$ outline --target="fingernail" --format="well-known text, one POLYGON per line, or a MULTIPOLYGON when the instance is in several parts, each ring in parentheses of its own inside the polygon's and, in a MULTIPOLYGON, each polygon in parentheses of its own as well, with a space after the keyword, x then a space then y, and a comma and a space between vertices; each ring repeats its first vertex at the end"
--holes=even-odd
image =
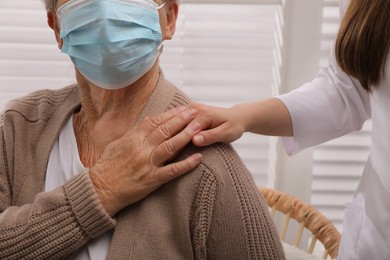
POLYGON ((193 139, 196 145, 197 144, 200 145, 198 144, 203 144, 204 142, 205 141, 203 136, 199 135, 198 135, 193 138, 193 139))
POLYGON ((200 124, 198 123, 195 123, 191 124, 190 128, 193 132, 197 132, 200 128, 200 124))
POLYGON ((194 157, 195 161, 200 162, 202 159, 202 155, 198 153, 199 154, 195 154, 195 159, 194 157))

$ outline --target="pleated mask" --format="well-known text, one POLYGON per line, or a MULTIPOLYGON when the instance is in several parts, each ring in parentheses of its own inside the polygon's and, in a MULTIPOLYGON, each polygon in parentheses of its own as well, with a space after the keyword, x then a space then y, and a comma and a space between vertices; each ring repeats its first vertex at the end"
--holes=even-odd
POLYGON ((60 22, 60 36, 63 41, 62 52, 69 55, 73 63, 80 73, 92 83, 106 89, 119 89, 131 85, 151 69, 157 59, 162 42, 162 35, 159 20, 158 10, 166 4, 157 5, 153 0, 72 0, 59 7, 57 12, 60 22))

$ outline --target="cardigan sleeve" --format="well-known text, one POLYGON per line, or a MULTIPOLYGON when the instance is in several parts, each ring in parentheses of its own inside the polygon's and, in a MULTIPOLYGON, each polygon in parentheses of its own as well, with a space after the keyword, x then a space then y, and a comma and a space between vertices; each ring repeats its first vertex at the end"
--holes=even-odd
POLYGON ((201 166, 201 180, 198 186, 197 194, 194 201, 195 209, 192 215, 191 225, 193 246, 196 259, 285 259, 280 239, 266 203, 254 183, 252 177, 230 146, 218 144, 216 148, 218 156, 209 161, 203 162, 201 166))
POLYGON ((13 206, 13 186, 12 177, 8 165, 9 155, 6 148, 3 127, 3 116, 0 116, 0 259, 63 259, 77 251, 89 240, 99 236, 115 226, 115 221, 108 216, 100 204, 89 176, 88 172, 82 173, 67 181, 64 186, 50 192, 41 193, 36 196, 31 204, 20 206, 13 206))
POLYGON ((362 88, 359 82, 342 71, 335 59, 334 49, 332 51, 328 66, 321 70, 313 81, 309 82, 289 93, 277 97, 287 106, 292 120, 293 128, 293 137, 282 138, 285 149, 290 155, 298 152, 305 148, 316 145, 355 131, 360 130, 365 121, 370 118, 371 114, 370 107, 370 100, 368 92, 362 88))

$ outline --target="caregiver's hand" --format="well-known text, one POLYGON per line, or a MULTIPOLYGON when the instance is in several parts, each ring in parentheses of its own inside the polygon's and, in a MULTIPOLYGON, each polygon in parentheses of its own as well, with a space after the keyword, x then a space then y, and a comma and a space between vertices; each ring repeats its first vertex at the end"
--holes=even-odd
POLYGON ((165 163, 171 159, 190 142, 192 138, 200 129, 193 129, 186 125, 196 116, 196 109, 177 108, 153 117, 147 118, 133 129, 128 132, 121 138, 109 144, 103 153, 100 160, 91 168, 90 173, 91 179, 94 184, 99 198, 104 208, 110 216, 114 215, 121 209, 142 199, 163 184, 193 169, 200 163, 202 158, 200 154, 195 154, 181 161, 165 165, 165 163))
POLYGON ((198 146, 204 146, 219 142, 230 143, 240 138, 246 130, 246 122, 247 118, 245 109, 241 109, 240 105, 235 106, 230 108, 226 108, 210 106, 203 104, 195 103, 190 105, 191 108, 195 108, 198 112, 196 118, 191 122, 190 126, 198 126, 203 130, 192 139, 193 143, 198 146))
POLYGON ((195 119, 190 123, 190 127, 198 127, 203 130, 193 137, 193 143, 198 146, 205 146, 217 142, 221 142, 230 143, 240 138, 244 132, 249 132, 261 135, 280 136, 293 136, 293 130, 291 116, 285 104, 277 98, 270 98, 254 102, 237 104, 229 108, 215 107, 202 104, 191 104, 190 107, 194 108, 198 111, 195 119))

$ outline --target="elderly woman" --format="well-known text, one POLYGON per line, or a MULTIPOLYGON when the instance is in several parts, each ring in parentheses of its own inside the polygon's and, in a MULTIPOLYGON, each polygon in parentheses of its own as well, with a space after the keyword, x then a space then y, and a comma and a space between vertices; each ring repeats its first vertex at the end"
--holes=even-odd
POLYGON ((199 124, 189 128, 184 126, 195 117, 196 111, 182 108, 191 101, 164 78, 158 64, 162 41, 171 39, 174 33, 178 7, 177 1, 123 0, 45 0, 49 25, 53 30, 60 49, 70 57, 75 66, 77 85, 54 91, 43 90, 10 102, 0 120, 0 259, 237 259, 284 259, 284 254, 266 204, 258 192, 251 176, 230 146, 220 144, 207 148, 184 147, 199 130, 199 124), (187 171, 191 171, 180 178, 171 180, 187 171), (170 164, 163 164, 170 159, 170 164), (157 189, 162 184, 171 181, 157 189))

